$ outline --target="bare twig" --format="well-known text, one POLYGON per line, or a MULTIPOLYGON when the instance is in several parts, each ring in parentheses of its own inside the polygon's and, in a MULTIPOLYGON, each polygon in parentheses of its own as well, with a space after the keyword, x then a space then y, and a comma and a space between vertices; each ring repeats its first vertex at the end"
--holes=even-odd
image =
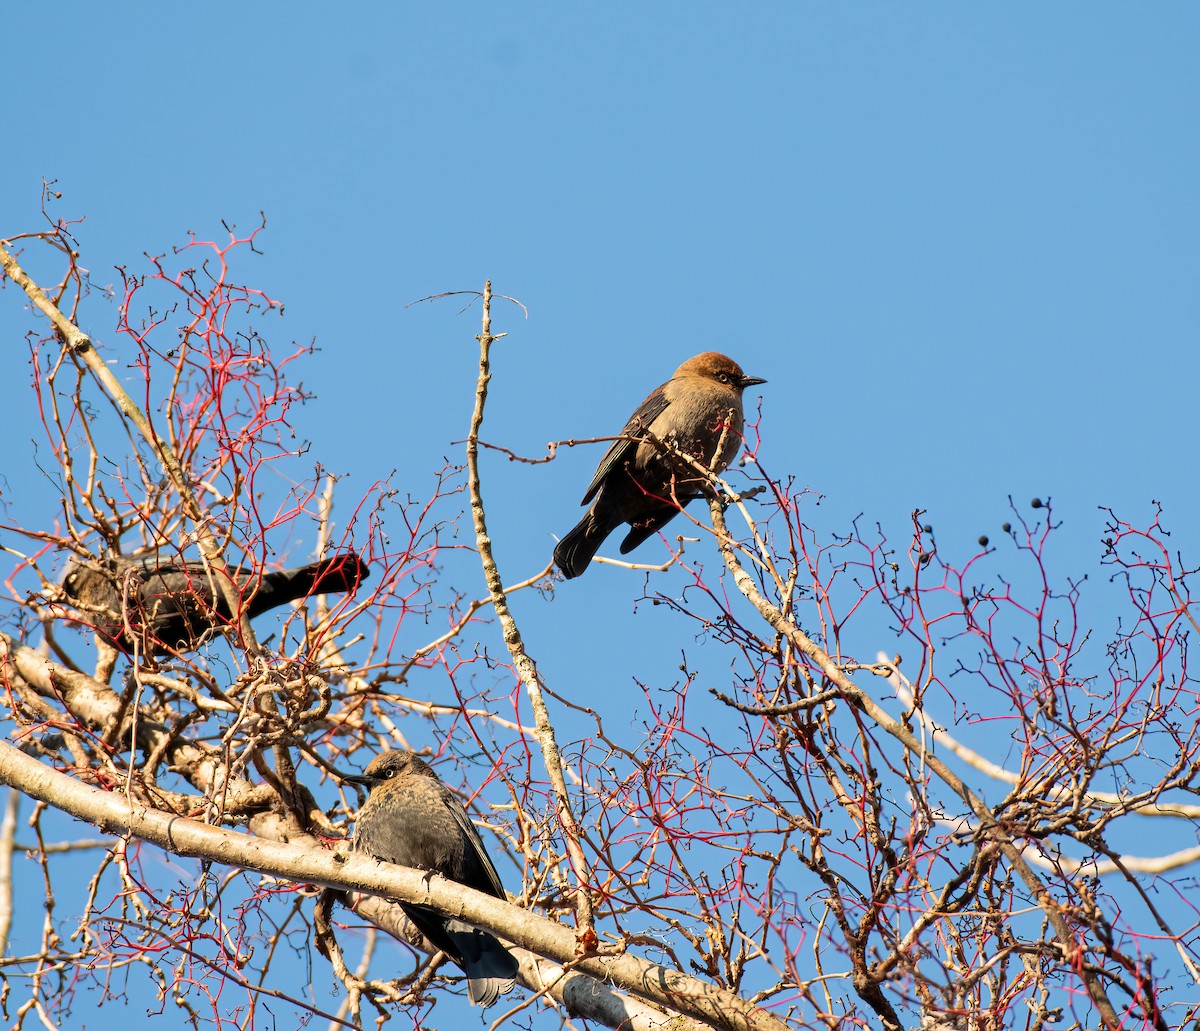
POLYGON ((491 285, 489 280, 484 288, 479 371, 474 408, 466 447, 471 505, 477 545, 490 595, 514 666, 529 696, 545 767, 556 797, 557 810, 576 881, 575 904, 580 945, 585 953, 593 950, 595 939, 589 883, 589 867, 582 851, 579 829, 573 814, 562 768, 562 761, 553 726, 543 697, 535 663, 526 651, 519 629, 508 605, 488 534, 478 466, 478 442, 490 379, 490 349, 497 336, 492 336, 490 315, 491 285))

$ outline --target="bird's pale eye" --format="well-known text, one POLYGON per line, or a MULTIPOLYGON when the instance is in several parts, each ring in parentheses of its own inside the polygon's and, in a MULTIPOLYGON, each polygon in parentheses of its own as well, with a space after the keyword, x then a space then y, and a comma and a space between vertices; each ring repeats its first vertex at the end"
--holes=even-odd
POLYGON ((718 379, 722 382, 729 383, 729 374, 725 372, 718 373, 718 379))

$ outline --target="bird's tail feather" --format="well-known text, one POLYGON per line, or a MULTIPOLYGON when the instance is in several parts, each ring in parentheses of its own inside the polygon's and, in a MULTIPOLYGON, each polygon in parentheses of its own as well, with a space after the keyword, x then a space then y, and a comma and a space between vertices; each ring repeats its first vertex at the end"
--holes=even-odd
POLYGON ((264 575, 249 605, 249 615, 252 617, 284 604, 319 593, 341 593, 353 590, 370 575, 370 567, 354 552, 348 551, 330 556, 308 565, 290 570, 271 572, 264 575))
POLYGON ((593 511, 589 511, 584 517, 559 543, 554 551, 554 561, 566 579, 570 579, 581 575, 586 569, 596 552, 615 526, 596 521, 593 511))
POLYGON ((468 978, 468 992, 470 1000, 476 1006, 487 1007, 494 1003, 498 997, 512 990, 515 985, 518 968, 518 962, 493 935, 450 919, 447 923, 446 930, 461 955, 461 964, 468 978))
POLYGON ((471 1003, 485 1008, 514 987, 518 966, 517 961, 494 936, 462 922, 445 916, 429 907, 407 904, 402 908, 430 946, 443 952, 461 968, 468 978, 468 992, 471 1003))

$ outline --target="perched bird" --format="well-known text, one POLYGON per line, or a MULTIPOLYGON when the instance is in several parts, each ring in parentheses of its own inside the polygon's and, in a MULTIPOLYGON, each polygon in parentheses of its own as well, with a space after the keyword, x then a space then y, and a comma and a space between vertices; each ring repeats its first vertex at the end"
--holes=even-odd
POLYGON ((767 381, 745 375, 737 363, 723 354, 709 351, 685 361, 671 378, 647 397, 630 418, 617 441, 613 443, 601 461, 580 504, 593 503, 584 518, 559 543, 554 552, 555 563, 568 580, 582 574, 605 539, 620 525, 627 522, 631 529, 619 548, 624 555, 664 527, 687 503, 705 492, 707 481, 692 468, 661 449, 646 434, 672 445, 717 472, 724 470, 742 444, 744 388, 767 381), (714 454, 721 443, 721 454, 714 454))
MULTIPOLYGON (((382 861, 431 872, 501 899, 506 898, 500 879, 484 848, 483 842, 461 803, 426 763, 408 751, 388 750, 375 757, 362 775, 341 778, 368 786, 370 795, 359 811, 354 830, 354 849, 382 861)), ((491 935, 425 906, 401 903, 405 913, 433 947, 445 953, 467 974, 469 998, 473 1004, 486 1007, 513 988, 518 967, 515 958, 491 935)))
MULTIPOLYGON (((125 626, 155 654, 192 651, 234 619, 224 596, 203 563, 151 554, 139 557, 111 556, 100 561, 73 559, 62 585, 64 594, 102 638, 122 651, 131 651, 135 644, 125 626)), ((244 611, 250 617, 313 594, 351 592, 370 575, 370 568, 355 552, 343 552, 293 570, 252 574, 243 569, 231 570, 239 594, 244 600, 244 611)))

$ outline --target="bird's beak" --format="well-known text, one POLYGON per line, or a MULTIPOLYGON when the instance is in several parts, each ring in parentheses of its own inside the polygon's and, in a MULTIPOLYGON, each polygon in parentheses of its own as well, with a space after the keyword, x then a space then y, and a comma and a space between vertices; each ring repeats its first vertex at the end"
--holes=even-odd
POLYGON ((747 376, 743 376, 740 381, 740 387, 743 389, 753 385, 765 384, 768 381, 762 378, 747 376))
POLYGON ((364 776, 358 775, 339 775, 339 779, 344 783, 349 783, 361 785, 369 789, 371 785, 370 779, 364 776))

